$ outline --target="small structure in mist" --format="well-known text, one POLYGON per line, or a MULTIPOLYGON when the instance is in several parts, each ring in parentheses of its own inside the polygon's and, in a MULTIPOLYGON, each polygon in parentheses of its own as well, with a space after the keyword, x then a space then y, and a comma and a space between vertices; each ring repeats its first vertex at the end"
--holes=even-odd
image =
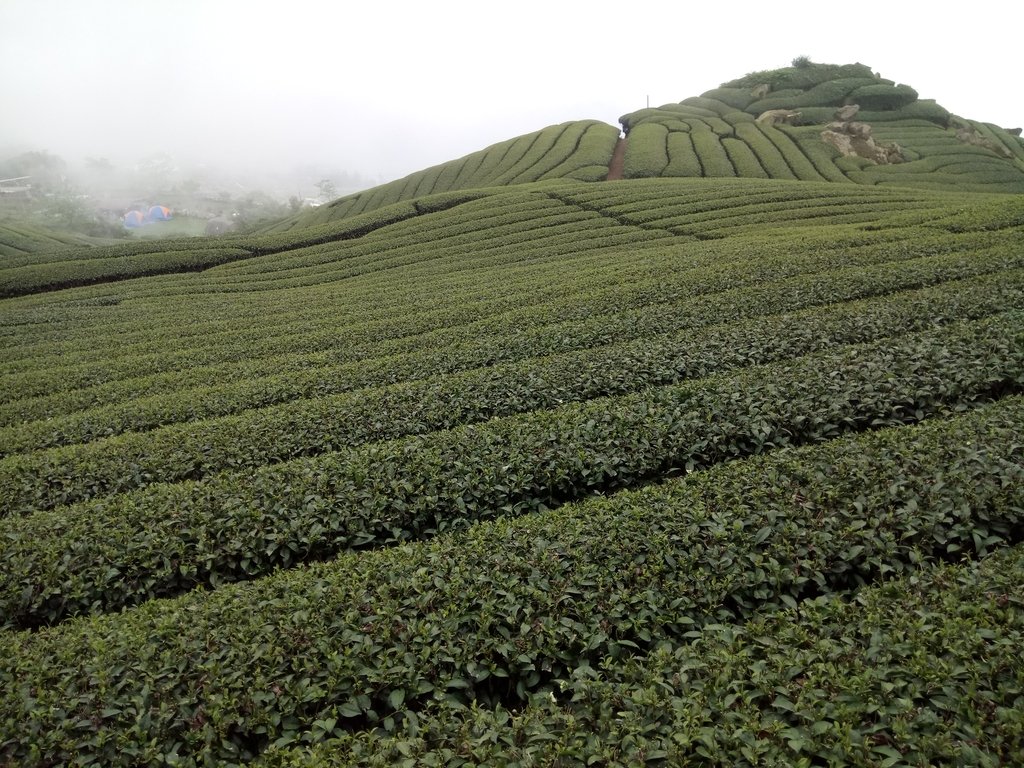
POLYGON ((146 216, 147 222, 164 221, 168 221, 172 218, 170 209, 166 206, 160 205, 155 205, 150 207, 146 216))
POLYGON ((140 227, 157 222, 170 221, 172 218, 172 213, 169 207, 161 205, 155 205, 148 208, 145 213, 136 209, 131 210, 124 215, 122 220, 125 227, 132 229, 140 227))
POLYGON ((127 228, 137 228, 143 226, 145 219, 144 215, 139 210, 132 210, 124 215, 123 220, 124 226, 127 228))

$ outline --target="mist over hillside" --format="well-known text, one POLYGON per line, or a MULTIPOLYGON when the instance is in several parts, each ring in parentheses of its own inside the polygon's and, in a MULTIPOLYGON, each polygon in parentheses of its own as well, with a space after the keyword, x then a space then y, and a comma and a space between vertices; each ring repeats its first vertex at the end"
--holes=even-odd
POLYGON ((178 227, 161 234, 205 234, 204 222, 214 219, 229 221, 234 229, 280 218, 303 208, 318 206, 340 195, 350 194, 382 182, 338 167, 311 163, 280 170, 252 165, 236 168, 183 161, 168 152, 153 152, 141 157, 116 160, 107 156, 68 158, 43 150, 10 147, 0 151, 0 220, 29 220, 41 226, 117 238, 129 234, 122 225, 126 212, 156 205, 168 206, 179 220, 193 219, 190 229, 178 227))

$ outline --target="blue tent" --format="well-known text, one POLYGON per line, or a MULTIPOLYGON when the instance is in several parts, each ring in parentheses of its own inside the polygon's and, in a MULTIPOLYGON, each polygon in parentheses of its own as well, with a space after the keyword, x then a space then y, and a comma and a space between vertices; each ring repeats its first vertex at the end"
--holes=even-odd
POLYGON ((123 218, 124 226, 130 228, 136 228, 142 226, 145 222, 145 217, 139 210, 132 210, 125 214, 123 218))
POLYGON ((149 210, 146 217, 146 222, 163 221, 167 221, 171 219, 171 212, 168 207, 160 205, 154 205, 149 210))

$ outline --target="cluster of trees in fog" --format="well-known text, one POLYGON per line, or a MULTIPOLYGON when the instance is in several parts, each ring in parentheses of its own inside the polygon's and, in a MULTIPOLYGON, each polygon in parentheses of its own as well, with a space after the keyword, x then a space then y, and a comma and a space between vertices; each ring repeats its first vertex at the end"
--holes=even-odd
POLYGON ((0 218, 22 220, 39 226, 103 237, 128 237, 122 218, 128 211, 162 204, 172 209, 176 218, 194 220, 193 230, 182 233, 202 234, 205 222, 213 219, 230 221, 235 228, 244 228, 268 220, 282 218, 306 206, 322 204, 336 197, 370 187, 381 182, 350 172, 310 166, 298 167, 287 173, 264 173, 242 172, 200 164, 184 165, 167 153, 153 153, 133 162, 114 161, 106 157, 89 157, 74 163, 46 150, 0 153, 0 218))

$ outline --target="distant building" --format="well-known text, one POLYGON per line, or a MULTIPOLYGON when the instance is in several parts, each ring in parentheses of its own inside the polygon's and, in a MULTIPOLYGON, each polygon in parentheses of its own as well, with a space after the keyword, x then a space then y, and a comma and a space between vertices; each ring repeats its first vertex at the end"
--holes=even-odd
POLYGON ((22 183, 27 181, 32 176, 22 176, 5 179, 0 179, 0 194, 7 195, 15 195, 25 197, 31 197, 32 184, 22 183))

